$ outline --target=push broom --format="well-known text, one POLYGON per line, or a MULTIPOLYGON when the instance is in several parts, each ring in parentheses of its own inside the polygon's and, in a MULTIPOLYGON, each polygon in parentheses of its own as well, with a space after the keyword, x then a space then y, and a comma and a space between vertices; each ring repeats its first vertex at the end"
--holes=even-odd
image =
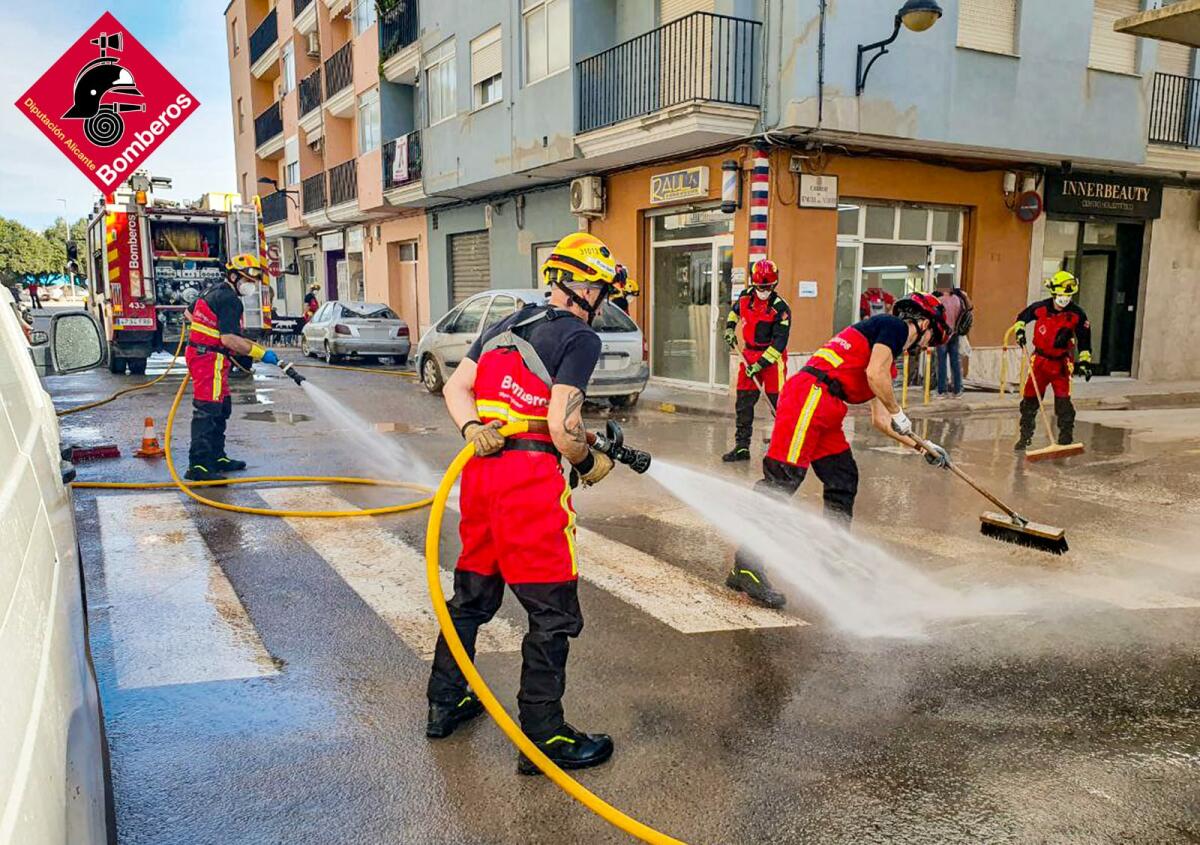
POLYGON ((1081 454, 1085 451, 1084 443, 1078 442, 1067 444, 1058 444, 1055 439, 1048 415, 1045 408, 1044 400, 1035 375, 1032 361, 1027 349, 1023 348, 1031 382, 1037 397, 1040 415, 1044 423, 1050 443, 1047 447, 1026 451, 1026 460, 1033 462, 1044 460, 1054 460, 1081 454))
MULTIPOLYGON (((1063 529, 1029 521, 980 485, 953 463, 948 463, 947 468, 1004 513, 984 512, 980 517, 982 534, 991 538, 1056 554, 1063 554, 1069 550, 1063 529)), ((910 435, 921 450, 930 454, 934 452, 929 442, 912 433, 910 435)))

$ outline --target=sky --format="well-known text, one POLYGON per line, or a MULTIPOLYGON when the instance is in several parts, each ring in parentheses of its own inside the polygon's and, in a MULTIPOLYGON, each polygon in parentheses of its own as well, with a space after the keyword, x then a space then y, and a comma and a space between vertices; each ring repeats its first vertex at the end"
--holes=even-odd
POLYGON ((99 193, 92 183, 13 105, 35 80, 107 9, 200 101, 200 108, 145 161, 152 174, 173 177, 174 183, 168 198, 197 199, 206 191, 236 191, 230 92, 223 15, 227 0, 54 0, 12 0, 5 4, 4 27, 5 61, 0 65, 0 158, 0 214, 41 230, 65 213, 73 221, 88 214, 99 193))

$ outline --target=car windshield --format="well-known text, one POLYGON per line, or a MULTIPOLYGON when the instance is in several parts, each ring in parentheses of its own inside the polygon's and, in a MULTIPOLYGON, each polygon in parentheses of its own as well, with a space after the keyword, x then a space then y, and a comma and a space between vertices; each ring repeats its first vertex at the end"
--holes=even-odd
POLYGON ((602 308, 593 321, 593 328, 598 332, 632 332, 637 331, 637 326, 627 315, 616 306, 609 302, 605 302, 602 308))
POLYGON ((366 304, 351 306, 342 304, 342 316, 351 319, 398 319, 395 313, 385 305, 379 304, 366 304))

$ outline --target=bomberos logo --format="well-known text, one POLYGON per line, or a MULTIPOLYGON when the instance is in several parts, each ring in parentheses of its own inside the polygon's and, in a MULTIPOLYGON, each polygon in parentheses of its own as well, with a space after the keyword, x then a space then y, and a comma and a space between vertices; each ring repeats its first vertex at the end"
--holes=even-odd
POLYGON ((198 102, 111 14, 105 13, 46 71, 15 105, 105 194, 135 169, 199 106, 198 102))

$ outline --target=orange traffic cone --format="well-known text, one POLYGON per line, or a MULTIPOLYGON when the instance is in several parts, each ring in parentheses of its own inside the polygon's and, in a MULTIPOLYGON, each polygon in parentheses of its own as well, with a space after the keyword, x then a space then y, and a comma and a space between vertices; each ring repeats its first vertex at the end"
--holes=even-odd
POLYGON ((145 428, 141 447, 135 451, 135 455, 139 457, 162 457, 165 453, 159 443, 154 430, 154 419, 148 416, 145 420, 145 428))

